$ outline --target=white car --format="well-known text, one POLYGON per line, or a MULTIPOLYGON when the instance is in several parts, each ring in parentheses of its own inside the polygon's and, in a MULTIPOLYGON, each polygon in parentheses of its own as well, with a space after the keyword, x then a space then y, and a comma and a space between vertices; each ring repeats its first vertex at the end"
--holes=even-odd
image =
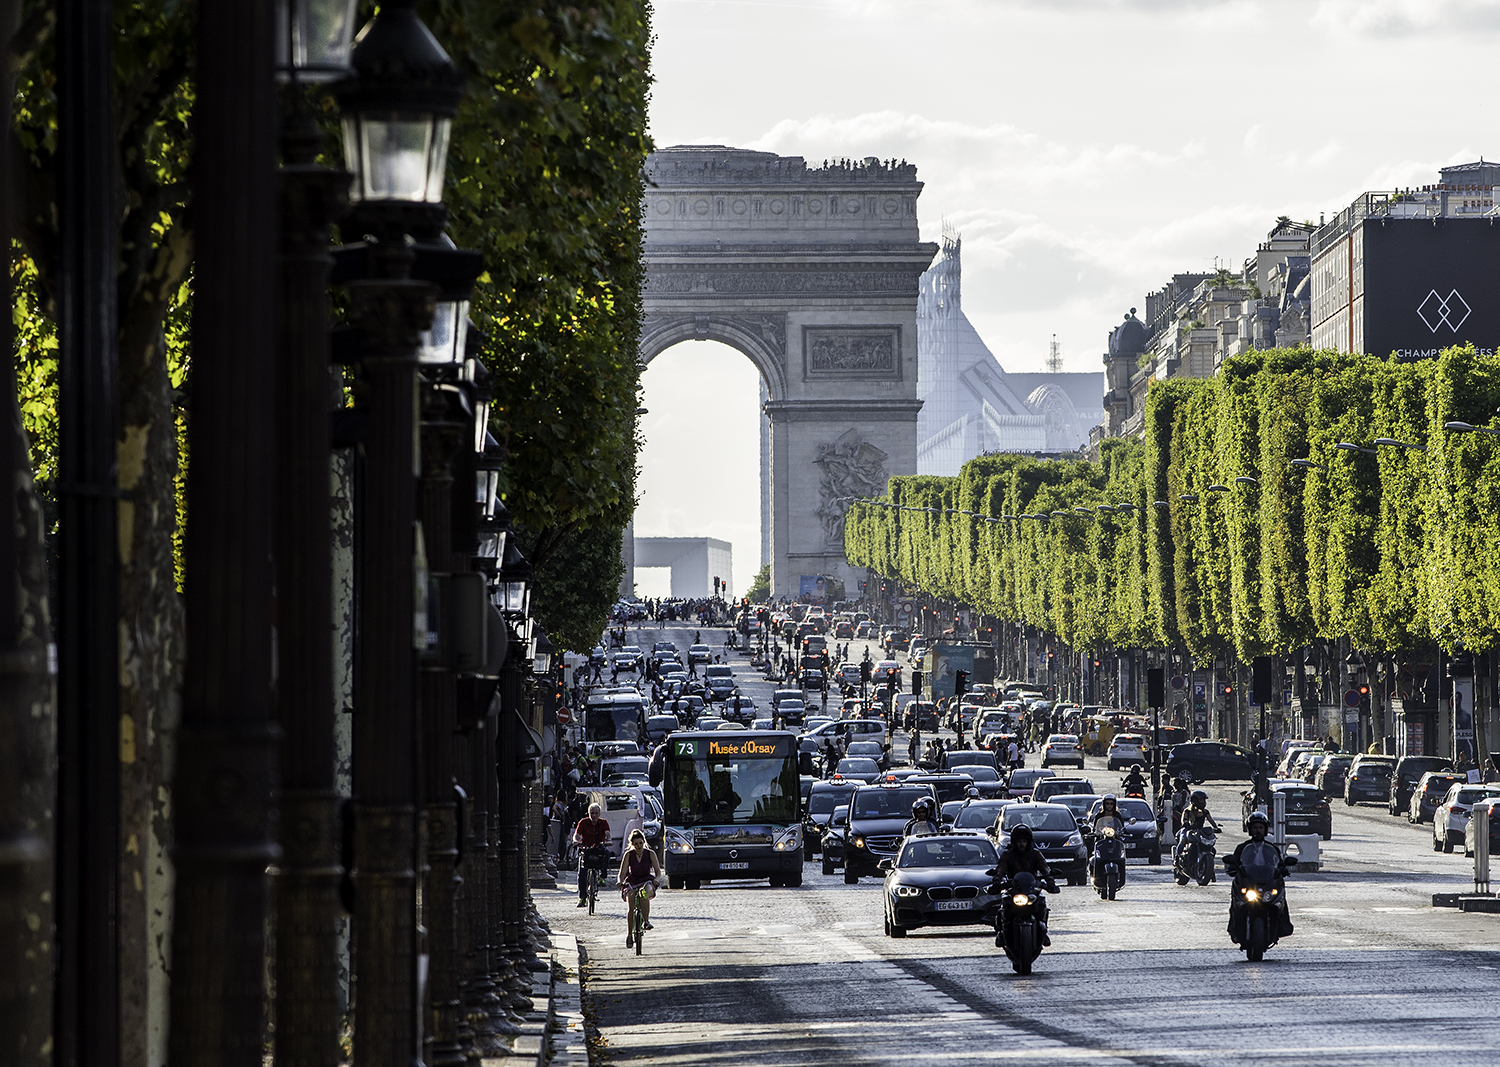
POLYGON ((1490 841, 1491 856, 1497 853, 1496 839, 1500 837, 1500 799, 1485 799, 1471 807, 1471 817, 1468 821, 1465 831, 1465 855, 1472 855, 1477 848, 1477 820, 1472 817, 1472 812, 1484 807, 1489 813, 1490 841))
POLYGON ((1107 768, 1112 771, 1145 761, 1145 739, 1141 734, 1127 733, 1114 735, 1107 752, 1107 768))
POLYGON ((1500 798, 1500 787, 1472 784, 1458 783, 1453 785, 1435 811, 1433 817, 1433 851, 1451 852, 1455 845, 1465 848, 1465 833, 1469 820, 1469 812, 1474 804, 1493 798, 1500 798))
POLYGON ((1046 767, 1062 763, 1072 764, 1080 769, 1084 769, 1084 754, 1080 746, 1077 734, 1052 734, 1047 739, 1042 750, 1041 766, 1046 767))
POLYGON ((909 647, 907 655, 909 664, 914 667, 920 667, 926 651, 925 643, 918 641, 913 641, 909 647))

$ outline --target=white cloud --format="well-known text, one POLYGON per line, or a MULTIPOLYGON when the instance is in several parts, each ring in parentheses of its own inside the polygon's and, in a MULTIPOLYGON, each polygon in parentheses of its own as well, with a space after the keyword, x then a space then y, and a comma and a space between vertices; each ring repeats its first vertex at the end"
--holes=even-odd
POLYGON ((1500 29, 1500 0, 1320 0, 1311 20, 1314 26, 1338 32, 1375 36, 1394 36, 1415 33, 1490 31, 1500 29))

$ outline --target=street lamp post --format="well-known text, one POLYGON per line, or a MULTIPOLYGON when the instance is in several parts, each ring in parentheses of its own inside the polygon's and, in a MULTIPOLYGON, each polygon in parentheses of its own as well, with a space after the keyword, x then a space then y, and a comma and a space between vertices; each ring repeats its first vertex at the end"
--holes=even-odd
POLYGON ((276 492, 273 542, 276 562, 277 616, 277 718, 283 731, 279 826, 283 855, 276 881, 276 1056, 283 1067, 333 1067, 341 1061, 342 1004, 339 987, 341 799, 335 787, 335 718, 332 650, 328 637, 333 625, 330 461, 329 242, 331 224, 347 205, 348 172, 316 165, 323 134, 312 117, 301 82, 345 75, 354 17, 350 0, 295 0, 279 13, 288 24, 277 29, 278 66, 291 83, 285 98, 281 143, 278 343, 276 361, 276 492))
POLYGON ((434 320, 435 286, 411 278, 413 255, 406 235, 436 237, 444 218, 441 203, 448 134, 460 94, 461 76, 414 11, 412 0, 390 0, 361 32, 351 60, 358 77, 335 88, 342 112, 346 163, 352 172, 353 227, 367 235, 365 276, 346 283, 363 344, 359 370, 364 377, 369 430, 365 444, 359 595, 359 695, 355 736, 356 977, 357 981, 355 1067, 382 1067, 419 1062, 423 1054, 416 868, 422 861, 417 813, 422 740, 417 705, 417 654, 426 647, 428 620, 417 615, 428 589, 420 524, 416 523, 418 351, 434 320))
MULTIPOLYGON (((273 715, 273 532, 275 283, 277 245, 276 110, 274 86, 274 21, 270 4, 205 4, 198 10, 194 164, 194 215, 193 412, 187 494, 186 615, 188 644, 173 796, 176 880, 168 1060, 176 1067, 261 1067, 269 866, 280 858, 272 833, 278 738, 273 715)), ((110 1020, 88 1020, 86 1027, 110 1026, 110 1020)), ((115 859, 94 874, 108 878, 115 859)))

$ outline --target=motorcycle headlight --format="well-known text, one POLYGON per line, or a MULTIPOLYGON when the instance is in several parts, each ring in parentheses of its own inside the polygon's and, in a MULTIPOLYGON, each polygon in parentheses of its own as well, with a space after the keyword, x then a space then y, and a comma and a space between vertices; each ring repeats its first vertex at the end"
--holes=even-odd
POLYGON ((1279 890, 1274 888, 1269 891, 1268 896, 1275 896, 1279 894, 1279 890))
POLYGON ((1017 906, 1023 906, 1027 905, 1031 902, 1031 898, 1027 894, 1018 893, 1012 896, 1012 903, 1017 906))
POLYGON ((666 831, 666 846, 668 851, 681 854, 693 852, 695 847, 692 838, 678 829, 668 827, 666 831))
POLYGON ((1261 898, 1261 894, 1256 888, 1245 888, 1243 894, 1248 902, 1258 902, 1261 898))
POLYGON ((791 851, 800 849, 802 845, 802 829, 798 824, 786 828, 778 833, 773 846, 776 851, 791 851))

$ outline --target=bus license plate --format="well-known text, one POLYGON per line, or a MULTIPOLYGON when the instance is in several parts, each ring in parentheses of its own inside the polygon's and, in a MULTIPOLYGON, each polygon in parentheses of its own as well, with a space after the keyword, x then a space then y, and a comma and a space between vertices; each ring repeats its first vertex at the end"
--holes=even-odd
POLYGON ((749 865, 748 862, 724 862, 719 864, 719 870, 748 870, 749 865))
POLYGON ((974 904, 970 901, 965 900, 961 901, 941 901, 935 902, 935 910, 944 911, 972 910, 974 904))

